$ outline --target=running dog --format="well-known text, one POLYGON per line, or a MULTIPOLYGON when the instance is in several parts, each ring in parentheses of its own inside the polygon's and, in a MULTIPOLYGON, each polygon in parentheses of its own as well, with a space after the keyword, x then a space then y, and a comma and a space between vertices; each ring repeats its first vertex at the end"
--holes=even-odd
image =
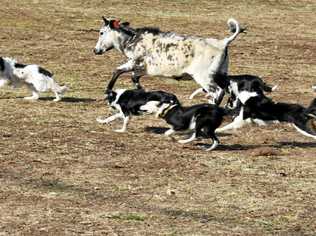
POLYGON ((316 98, 312 101, 310 105, 306 108, 301 105, 297 104, 283 103, 275 102, 271 99, 267 97, 263 94, 259 94, 256 92, 252 92, 244 91, 240 93, 239 98, 240 102, 237 108, 235 108, 234 112, 239 114, 232 120, 234 121, 223 127, 216 130, 216 132, 222 132, 231 129, 235 129, 240 128, 247 123, 255 123, 259 125, 266 125, 269 123, 273 123, 286 122, 292 124, 297 130, 297 131, 306 136, 316 139, 316 98))
POLYGON ((31 100, 38 100, 40 92, 46 92, 50 90, 53 91, 56 97, 53 101, 57 101, 61 100, 61 96, 66 92, 67 88, 66 86, 60 86, 55 82, 53 78, 53 74, 47 70, 37 65, 25 65, 17 62, 13 59, 5 57, 6 58, 0 57, 0 87, 6 85, 10 85, 15 88, 25 86, 32 92, 32 96, 28 97, 24 97, 24 99, 31 100))
POLYGON ((107 124, 119 118, 123 120, 123 125, 121 129, 114 131, 119 132, 125 132, 131 115, 140 115, 144 113, 153 113, 153 108, 160 104, 165 103, 174 105, 175 104, 180 104, 176 96, 172 94, 162 91, 151 91, 147 92, 142 89, 134 89, 130 90, 122 89, 118 89, 116 90, 106 90, 105 95, 106 99, 112 108, 119 112, 107 118, 97 118, 97 122, 107 124))
MULTIPOLYGON (((253 75, 246 74, 242 75, 229 75, 217 74, 214 76, 214 80, 218 85, 218 86, 229 94, 229 98, 225 106, 232 109, 237 107, 238 99, 237 99, 242 91, 255 92, 261 95, 265 92, 271 92, 276 90, 277 86, 272 87, 264 82, 263 79, 257 76, 253 75)), ((190 99, 193 99, 198 93, 205 92, 201 87, 191 94, 190 99)))
MULTIPOLYGON (((212 145, 204 150, 209 151, 214 149, 219 145, 219 141, 214 131, 221 125, 224 116, 228 114, 229 111, 225 109, 212 104, 199 104, 188 107, 184 107, 179 104, 164 103, 160 104, 155 104, 158 106, 153 106, 153 104, 150 104, 149 108, 156 113, 156 116, 162 118, 172 127, 164 133, 167 137, 177 132, 188 132, 192 133, 191 137, 183 140, 177 141, 182 144, 187 143, 194 141, 197 137, 212 138, 212 145)), ((143 109, 145 110, 148 108, 144 105, 143 109)))

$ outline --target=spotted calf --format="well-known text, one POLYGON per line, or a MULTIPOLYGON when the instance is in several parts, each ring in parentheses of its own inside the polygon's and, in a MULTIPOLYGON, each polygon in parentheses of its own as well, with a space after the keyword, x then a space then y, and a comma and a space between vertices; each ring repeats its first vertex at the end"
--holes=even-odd
POLYGON ((103 17, 104 24, 100 30, 100 35, 98 41, 94 50, 95 54, 101 54, 114 48, 124 54, 127 59, 126 63, 116 68, 108 85, 107 89, 111 91, 117 79, 122 74, 128 72, 132 72, 132 79, 136 87, 140 88, 139 79, 142 75, 173 77, 181 77, 187 75, 191 77, 206 91, 211 95, 214 103, 220 103, 225 92, 214 82, 213 76, 218 73, 227 74, 228 68, 228 45, 244 30, 235 19, 229 19, 228 24, 230 29, 233 34, 221 40, 191 36, 181 35, 171 32, 163 32, 156 28, 131 28, 127 22, 121 23, 117 20, 110 20, 103 17))

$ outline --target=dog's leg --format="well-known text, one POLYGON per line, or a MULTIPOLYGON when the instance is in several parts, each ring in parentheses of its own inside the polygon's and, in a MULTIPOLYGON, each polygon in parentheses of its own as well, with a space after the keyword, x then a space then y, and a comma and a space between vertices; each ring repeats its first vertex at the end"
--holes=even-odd
POLYGON ((61 100, 61 96, 58 94, 60 93, 54 92, 55 96, 55 99, 52 101, 57 102, 61 100))
POLYGON ((122 114, 121 113, 117 113, 113 115, 104 119, 105 118, 97 118, 96 120, 97 122, 102 124, 106 123, 107 124, 119 118, 123 118, 122 114))
POLYGON ((28 97, 24 97, 25 100, 37 100, 39 97, 39 93, 36 91, 32 91, 32 96, 28 97))
POLYGON ((172 128, 168 129, 167 131, 165 131, 164 135, 166 136, 170 136, 175 133, 175 130, 172 128))
POLYGON ((242 107, 239 114, 233 121, 233 122, 230 123, 223 127, 216 129, 216 134, 217 132, 221 132, 231 129, 236 129, 240 128, 245 125, 246 122, 245 121, 243 117, 243 107, 242 107))
POLYGON ((218 146, 219 142, 219 141, 215 135, 212 139, 213 141, 213 142, 211 146, 212 147, 210 147, 206 149, 205 150, 205 151, 209 151, 213 150, 218 146))
POLYGON ((134 71, 132 74, 132 77, 131 78, 136 89, 142 89, 142 86, 141 86, 139 81, 143 74, 140 74, 134 71))
POLYGON ((67 86, 60 86, 56 83, 55 83, 53 91, 55 95, 55 99, 52 101, 58 102, 56 101, 60 101, 65 92, 69 89, 68 88, 67 86))
POLYGON ((237 117, 236 117, 233 122, 230 123, 223 127, 216 129, 216 133, 220 132, 224 132, 224 131, 232 129, 236 129, 240 128, 244 126, 246 122, 244 120, 240 119, 237 117))
POLYGON ((2 87, 8 84, 9 82, 9 80, 4 79, 0 79, 0 87, 2 87))
POLYGON ((310 137, 316 139, 316 135, 313 135, 308 133, 300 128, 294 124, 292 124, 295 129, 300 133, 307 137, 310 137))
POLYGON ((223 99, 225 94, 225 90, 224 90, 219 87, 216 88, 216 93, 215 104, 219 106, 223 99))
POLYGON ((117 132, 121 133, 126 132, 127 128, 127 125, 130 118, 129 116, 124 116, 123 119, 123 125, 121 129, 115 130, 115 132, 117 132))
POLYGON ((194 132, 190 138, 183 140, 182 140, 177 141, 182 144, 188 143, 194 141, 196 138, 196 132, 194 132))
POLYGON ((260 126, 264 126, 269 125, 267 124, 271 122, 266 122, 263 120, 257 119, 253 119, 253 122, 258 125, 260 126))
POLYGON ((205 91, 204 90, 203 88, 199 88, 197 89, 190 95, 189 99, 191 99, 191 100, 198 94, 205 91))

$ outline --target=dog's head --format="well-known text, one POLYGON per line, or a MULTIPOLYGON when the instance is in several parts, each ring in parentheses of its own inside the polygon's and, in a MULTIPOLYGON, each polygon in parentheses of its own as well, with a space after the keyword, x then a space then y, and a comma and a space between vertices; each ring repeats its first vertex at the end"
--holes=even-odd
POLYGON ((26 78, 30 72, 25 65, 16 63, 13 70, 13 75, 19 78, 20 79, 26 79, 26 78))
POLYGON ((148 100, 152 100, 159 101, 159 106, 164 103, 171 104, 180 104, 180 103, 177 97, 173 94, 162 91, 156 91, 152 92, 153 96, 148 100))
POLYGON ((115 91, 111 90, 106 90, 105 93, 105 100, 107 100, 109 104, 111 104, 115 101, 117 97, 117 93, 115 91))

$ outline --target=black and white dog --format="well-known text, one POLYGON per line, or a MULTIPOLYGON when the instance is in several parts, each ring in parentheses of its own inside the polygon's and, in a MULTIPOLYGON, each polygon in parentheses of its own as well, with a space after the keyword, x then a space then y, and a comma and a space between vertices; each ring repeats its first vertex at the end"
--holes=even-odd
MULTIPOLYGON (((265 92, 271 92, 275 90, 277 86, 272 87, 264 82, 260 77, 253 75, 246 74, 240 75, 226 75, 217 73, 214 77, 214 80, 217 85, 227 93, 229 94, 229 98, 225 106, 232 109, 237 107, 238 100, 243 99, 241 95, 246 95, 240 92, 246 91, 251 92, 255 92, 258 94, 262 94, 265 92)), ((190 99, 193 99, 194 96, 201 92, 205 92, 201 87, 191 94, 190 99)))
POLYGON ((53 78, 53 74, 47 70, 37 65, 25 65, 17 62, 13 59, 6 57, 0 57, 0 87, 6 85, 10 85, 15 88, 18 87, 25 86, 32 92, 32 96, 23 98, 29 100, 38 100, 40 92, 53 91, 56 97, 53 101, 59 101, 67 89, 67 87, 58 85, 53 78))
POLYGON ((97 122, 102 123, 109 123, 119 118, 123 120, 123 125, 121 129, 114 131, 119 132, 125 132, 127 129, 127 125, 131 115, 139 115, 145 113, 152 113, 153 111, 152 109, 159 105, 164 103, 173 105, 175 104, 179 104, 177 97, 173 94, 162 91, 151 91, 147 92, 142 89, 134 89, 130 90, 122 89, 115 90, 106 90, 105 95, 106 99, 111 107, 119 112, 107 118, 97 118, 97 122))
POLYGON ((243 96, 245 95, 244 91, 252 93, 254 92, 262 96, 266 92, 271 92, 276 90, 277 85, 272 87, 263 81, 263 79, 257 76, 247 74, 241 75, 231 75, 227 76, 218 74, 215 78, 217 84, 224 89, 226 89, 229 95, 229 98, 226 106, 231 109, 233 109, 237 107, 239 101, 246 99, 243 96))
MULTIPOLYGON (((180 143, 188 143, 194 140, 199 137, 210 138, 212 139, 212 146, 206 149, 208 151, 215 149, 218 145, 219 141, 214 131, 222 124, 223 118, 227 113, 227 110, 212 104, 199 104, 188 107, 184 107, 179 104, 163 103, 161 104, 156 104, 156 106, 150 106, 151 111, 155 112, 157 117, 162 118, 172 127, 165 132, 165 136, 169 136, 177 132, 186 132, 188 131, 192 133, 191 137, 187 139, 177 141, 180 143)), ((144 106, 143 109, 146 110, 148 106, 144 106)))
POLYGON ((231 129, 235 129, 239 128, 243 126, 247 123, 255 123, 259 125, 265 125, 269 123, 273 123, 286 122, 292 124, 297 130, 297 131, 306 136, 316 139, 316 98, 312 101, 310 105, 306 108, 299 104, 281 103, 275 102, 271 99, 267 97, 263 94, 259 94, 255 92, 242 91, 239 96, 241 98, 238 106, 234 112, 238 111, 238 116, 235 117, 232 122, 223 127, 216 130, 216 132, 222 132, 231 129))

